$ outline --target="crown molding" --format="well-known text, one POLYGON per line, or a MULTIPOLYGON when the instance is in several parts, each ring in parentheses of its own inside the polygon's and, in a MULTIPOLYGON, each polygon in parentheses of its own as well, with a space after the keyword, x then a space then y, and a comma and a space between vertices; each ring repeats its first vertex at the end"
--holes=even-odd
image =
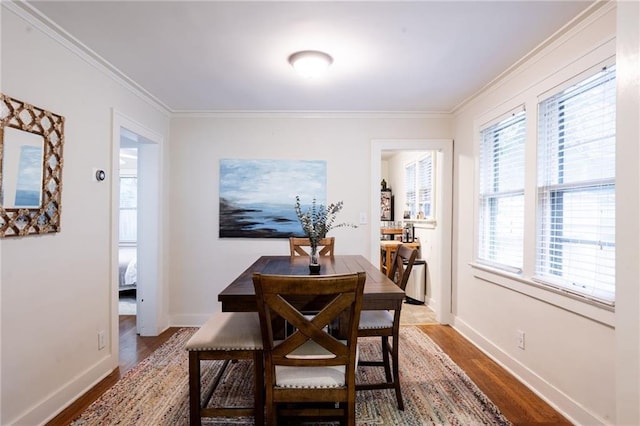
POLYGON ((244 111, 240 110, 236 111, 208 111, 188 110, 172 111, 171 118, 256 118, 260 119, 281 118, 310 119, 417 119, 421 120, 428 119, 447 119, 452 118, 452 114, 447 112, 397 111, 254 111, 244 111))
POLYGON ((23 0, 2 0, 1 7, 13 13, 38 30, 55 41, 90 65, 109 77, 117 83, 137 96, 166 116, 170 115, 171 109, 156 97, 130 78, 109 62, 58 25, 32 6, 23 0))

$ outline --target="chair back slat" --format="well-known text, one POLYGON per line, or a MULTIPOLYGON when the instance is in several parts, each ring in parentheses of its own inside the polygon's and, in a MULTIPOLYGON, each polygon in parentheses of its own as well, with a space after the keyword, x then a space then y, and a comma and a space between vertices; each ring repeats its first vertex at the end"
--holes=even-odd
POLYGON ((254 274, 254 281, 260 317, 263 323, 263 343, 273 366, 280 365, 320 366, 345 364, 350 351, 355 351, 355 346, 350 347, 349 343, 357 338, 357 327, 362 300, 362 293, 367 274, 362 273, 321 276, 293 276, 254 274), (327 359, 305 358, 295 358, 293 352, 308 341, 312 341, 327 350, 327 359), (299 300, 302 295, 313 298, 315 302, 321 304, 319 311, 311 318, 306 311, 302 312, 289 301, 293 298, 299 300), (274 335, 272 324, 275 319, 282 319, 294 327, 294 331, 281 341, 274 335), (347 318, 347 334, 342 341, 327 332, 327 327, 340 320, 347 318))
MULTIPOLYGON (((310 248, 311 244, 309 238, 293 237, 289 237, 290 247, 290 256, 310 256, 310 248)), ((333 256, 334 254, 335 237, 326 237, 320 240, 318 248, 318 254, 321 256, 333 256)))
POLYGON ((388 277, 394 281, 402 290, 405 290, 410 274, 418 254, 418 250, 405 245, 400 245, 395 253, 391 266, 388 270, 388 277))

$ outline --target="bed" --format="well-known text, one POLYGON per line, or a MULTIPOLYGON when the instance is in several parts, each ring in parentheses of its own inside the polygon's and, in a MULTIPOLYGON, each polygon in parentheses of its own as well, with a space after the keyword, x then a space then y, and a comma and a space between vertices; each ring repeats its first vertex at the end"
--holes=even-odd
POLYGON ((119 291, 122 291, 136 289, 137 275, 137 247, 119 247, 119 291))

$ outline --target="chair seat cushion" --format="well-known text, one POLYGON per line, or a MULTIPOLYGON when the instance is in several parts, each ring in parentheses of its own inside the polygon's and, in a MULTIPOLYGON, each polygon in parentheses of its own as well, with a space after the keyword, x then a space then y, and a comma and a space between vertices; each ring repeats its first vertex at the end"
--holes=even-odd
POLYGON ((191 351, 222 350, 262 350, 263 348, 259 318, 257 313, 253 312, 219 312, 212 315, 210 319, 190 338, 186 345, 186 350, 191 351))
MULTIPOLYGON (((276 385, 281 387, 292 388, 328 388, 341 387, 345 386, 345 366, 311 367, 302 367, 276 366, 276 385)), ((307 342, 289 354, 287 357, 295 359, 323 359, 335 357, 334 355, 318 344, 312 341, 307 342)))
POLYGON ((360 317, 359 328, 360 330, 369 329, 375 329, 392 328, 393 326, 394 317, 392 313, 388 311, 384 310, 367 311, 363 310, 360 317))

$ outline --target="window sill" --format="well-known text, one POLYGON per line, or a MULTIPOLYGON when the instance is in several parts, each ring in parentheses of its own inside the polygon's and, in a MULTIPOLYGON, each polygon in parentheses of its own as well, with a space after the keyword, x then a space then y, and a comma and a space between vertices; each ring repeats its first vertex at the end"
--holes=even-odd
POLYGON ((406 223, 411 223, 416 228, 431 229, 435 229, 438 222, 434 219, 404 219, 405 224, 406 223))
POLYGON ((476 263, 469 263, 473 271, 473 276, 479 279, 517 292, 549 304, 611 327, 615 327, 615 311, 614 307, 593 301, 561 290, 548 287, 531 280, 518 275, 498 270, 476 263))

